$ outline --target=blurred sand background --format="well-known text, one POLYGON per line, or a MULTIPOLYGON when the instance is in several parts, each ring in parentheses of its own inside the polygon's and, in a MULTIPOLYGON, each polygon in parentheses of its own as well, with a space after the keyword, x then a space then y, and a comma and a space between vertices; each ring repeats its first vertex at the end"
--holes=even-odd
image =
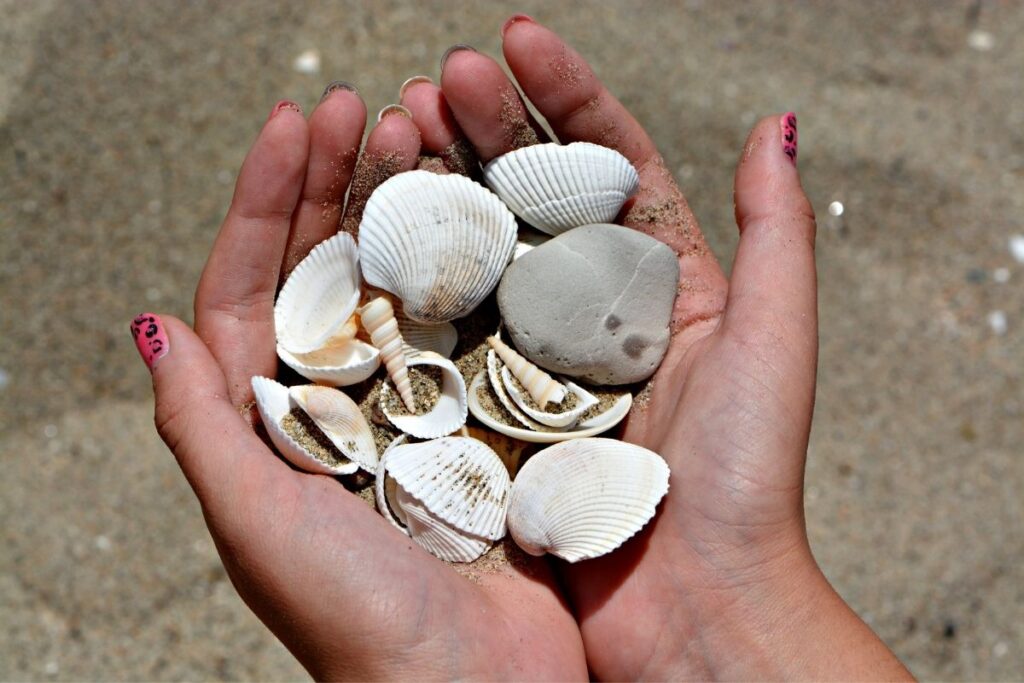
POLYGON ((128 322, 143 309, 190 317, 193 289, 231 194, 235 171, 275 100, 292 97, 310 112, 327 81, 342 78, 358 84, 372 113, 396 99, 399 84, 413 74, 438 75, 438 58, 455 41, 498 55, 500 24, 512 11, 526 11, 566 36, 648 129, 682 184, 718 256, 728 264, 737 239, 732 217, 732 170, 749 128, 760 115, 794 109, 800 116, 800 170, 819 217, 821 352, 818 403, 806 480, 807 518, 815 553, 839 591, 922 678, 1011 679, 1024 672, 1024 383, 1024 253, 1012 254, 1011 238, 1024 232, 1024 5, 1011 2, 599 2, 150 3, 0 0, 0 518, 0 679, 87 680, 305 679, 305 673, 244 606, 224 575, 193 495, 152 427, 150 382, 128 335, 128 322), (316 74, 296 69, 296 58, 310 50, 320 57, 316 74))

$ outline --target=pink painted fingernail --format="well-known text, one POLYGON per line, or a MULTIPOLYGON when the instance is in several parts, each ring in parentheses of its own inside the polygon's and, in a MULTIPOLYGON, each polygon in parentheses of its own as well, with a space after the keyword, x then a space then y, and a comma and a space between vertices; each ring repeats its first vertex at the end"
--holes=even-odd
POLYGON ((151 313, 142 313, 133 320, 130 326, 130 330, 138 350, 147 367, 152 371, 159 360, 169 352, 169 344, 167 334, 164 326, 158 315, 151 313))
POLYGON ((525 14, 515 14, 508 19, 501 28, 501 35, 503 39, 506 33, 512 25, 518 22, 525 22, 534 23, 533 18, 525 14))
POLYGON ((783 152, 788 156, 793 164, 796 165, 797 155, 798 136, 797 129, 797 119, 795 113, 789 112, 780 117, 780 127, 782 139, 783 152))
POLYGON ((279 113, 284 110, 290 110, 302 114, 302 108, 297 104, 289 100, 280 100, 272 110, 268 119, 269 120, 275 117, 279 113))

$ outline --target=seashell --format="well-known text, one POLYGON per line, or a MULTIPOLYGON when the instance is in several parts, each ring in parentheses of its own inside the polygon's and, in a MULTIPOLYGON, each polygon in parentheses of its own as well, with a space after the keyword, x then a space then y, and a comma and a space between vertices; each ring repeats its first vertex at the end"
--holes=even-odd
POLYGON ((394 312, 404 344, 407 357, 425 351, 430 351, 438 354, 446 358, 450 358, 458 341, 458 333, 454 325, 448 322, 440 323, 425 323, 414 320, 405 315, 403 310, 400 308, 394 312))
POLYGON ((522 466, 512 487, 507 516, 508 529, 516 543, 526 552, 535 555, 550 553, 571 562, 594 558, 611 552, 639 531, 654 516, 656 507, 669 488, 669 467, 659 455, 642 447, 616 440, 598 438, 566 441, 541 450, 522 466))
POLYGON ((550 402, 560 403, 566 396, 565 387, 558 383, 549 375, 499 339, 496 335, 487 338, 488 343, 509 369, 526 389, 538 406, 542 409, 550 402))
MULTIPOLYGON (((473 379, 469 388, 469 409, 475 418, 489 428, 506 436, 526 442, 539 443, 554 443, 579 438, 591 437, 611 429, 624 419, 632 406, 632 395, 626 392, 607 410, 576 424, 572 429, 565 431, 553 430, 533 422, 519 411, 516 405, 505 394, 505 398, 515 410, 508 409, 518 419, 532 423, 533 427, 520 427, 512 426, 492 415, 480 401, 480 392, 489 390, 488 372, 482 369, 473 379)), ((502 386, 501 382, 497 380, 497 385, 502 386)), ((507 410, 508 406, 502 401, 507 410)))
POLYGON ((625 201, 639 189, 639 178, 636 170, 624 156, 616 151, 592 143, 576 142, 565 146, 554 143, 527 146, 498 157, 484 167, 484 181, 515 214, 541 231, 554 235, 582 225, 613 222, 625 201))
POLYGON ((411 383, 409 379, 403 341, 390 301, 385 297, 376 297, 360 309, 362 323, 369 333, 374 346, 379 349, 389 374, 398 392, 409 411, 414 413, 416 407, 411 383))
POLYGON ((379 354, 375 348, 355 338, 358 326, 353 316, 360 296, 360 278, 358 254, 354 241, 348 233, 339 233, 316 247, 299 263, 283 286, 275 304, 274 313, 278 355, 287 365, 309 380, 339 385, 348 385, 363 381, 373 374, 379 365, 379 354))
POLYGON ((330 440, 346 457, 355 462, 364 470, 371 473, 375 472, 378 462, 377 447, 371 427, 357 404, 348 396, 339 390, 328 387, 313 385, 292 386, 289 390, 290 397, 313 421, 330 440))
POLYGON ((498 397, 499 401, 511 415, 528 428, 535 431, 546 431, 543 425, 534 421, 522 411, 509 395, 501 376, 501 371, 504 367, 494 350, 490 349, 487 354, 487 374, 493 393, 498 397))
POLYGON ((542 232, 525 226, 520 228, 513 256, 513 261, 519 258, 534 248, 551 239, 551 235, 542 232))
POLYGON ((367 203, 359 229, 362 272, 367 282, 395 294, 402 300, 405 314, 415 320, 432 323, 445 322, 468 315, 495 288, 512 255, 516 240, 516 218, 495 195, 467 178, 456 174, 438 175, 425 171, 409 171, 397 175, 382 183, 374 192, 367 203))
POLYGON ((468 416, 468 400, 466 386, 461 374, 452 361, 432 352, 423 352, 407 360, 408 367, 433 366, 441 368, 442 378, 440 392, 437 402, 428 412, 418 415, 414 414, 400 414, 388 408, 390 395, 395 391, 388 382, 382 386, 380 405, 382 412, 393 425, 407 434, 422 439, 433 439, 447 435, 463 426, 468 416))
POLYGON ((501 369, 501 379, 505 389, 510 397, 525 414, 534 420, 546 426, 561 429, 566 429, 575 425, 579 418, 591 408, 600 402, 596 397, 573 382, 566 382, 564 386, 567 396, 575 396, 577 405, 561 412, 555 412, 551 409, 545 410, 538 410, 527 398, 514 380, 507 365, 501 369))
POLYGON ((451 437, 415 444, 405 444, 402 436, 387 449, 377 468, 376 494, 378 507, 389 521, 434 555, 447 561, 470 562, 484 553, 491 543, 505 535, 505 513, 511 482, 507 469, 495 452, 479 440, 463 437, 451 437))
POLYGON ((252 378, 252 384, 257 406, 263 422, 272 441, 282 455, 294 465, 307 472, 332 475, 352 474, 359 468, 358 462, 346 458, 331 462, 322 459, 289 434, 281 424, 292 409, 298 407, 287 387, 269 378, 257 376, 252 378))

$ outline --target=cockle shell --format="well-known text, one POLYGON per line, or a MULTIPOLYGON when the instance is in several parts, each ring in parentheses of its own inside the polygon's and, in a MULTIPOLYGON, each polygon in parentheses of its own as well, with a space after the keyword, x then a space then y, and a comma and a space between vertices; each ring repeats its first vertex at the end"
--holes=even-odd
POLYGON ((468 315, 495 288, 512 255, 516 240, 516 219, 495 194, 461 175, 438 175, 424 171, 409 171, 392 177, 377 188, 367 203, 359 229, 360 252, 364 277, 369 284, 386 290, 401 298, 406 316, 422 322, 445 322, 468 315))
POLYGON ((437 557, 450 561, 469 562, 480 556, 496 540, 505 535, 505 514, 511 482, 507 469, 495 452, 479 440, 463 437, 448 437, 427 442, 408 445, 397 440, 387 449, 378 466, 376 488, 377 504, 385 518, 437 557))
POLYGON ((403 341, 390 301, 385 297, 376 297, 360 309, 360 316, 364 326, 370 334, 373 345, 379 349, 388 372, 403 402, 410 411, 415 411, 415 402, 412 386, 408 375, 406 357, 403 341))
POLYGON ((395 391, 388 382, 382 386, 380 405, 382 411, 393 425, 407 434, 422 439, 434 439, 451 433, 464 425, 468 416, 468 399, 466 386, 461 374, 453 362, 437 354, 430 352, 423 352, 407 359, 407 365, 411 367, 432 365, 440 368, 442 372, 442 384, 436 405, 429 411, 421 415, 410 414, 402 415, 392 413, 387 406, 390 393, 395 391))
POLYGON ((598 557, 614 550, 640 530, 654 516, 656 507, 669 489, 669 469, 664 460, 656 453, 635 445, 611 439, 573 439, 544 449, 536 454, 521 467, 512 487, 507 516, 508 529, 516 543, 525 551, 534 555, 549 553, 571 562, 598 557))
POLYGON ((348 396, 337 389, 315 385, 300 385, 289 388, 290 398, 302 409, 345 456, 354 461, 364 470, 371 473, 375 472, 378 462, 377 447, 371 427, 357 404, 348 396))
POLYGON ((577 402, 573 408, 559 412, 555 412, 551 409, 539 410, 530 405, 523 393, 513 380, 507 364, 501 371, 501 380, 507 393, 520 409, 528 416, 534 420, 546 426, 561 429, 570 428, 576 424, 580 417, 599 402, 596 397, 573 382, 565 382, 564 388, 567 395, 576 396, 577 402))
POLYGON ((379 367, 379 354, 375 348, 355 338, 357 327, 353 318, 360 294, 360 276, 358 254, 355 243, 347 233, 340 233, 315 247, 298 265, 287 279, 275 303, 274 314, 278 354, 282 360, 300 374, 310 380, 338 385, 355 384, 368 378, 379 367))
MULTIPOLYGON (((359 462, 355 460, 333 464, 325 462, 317 458, 282 428, 281 421, 297 404, 287 387, 269 378, 257 376, 252 378, 252 385, 258 410, 264 425, 272 441, 282 455, 294 465, 307 472, 332 475, 352 474, 359 468, 359 462)), ((350 451, 358 457, 363 457, 362 449, 358 447, 350 451)), ((349 454, 344 448, 338 447, 348 458, 349 454)), ((324 388, 329 391, 338 391, 330 388, 324 388)), ((332 437, 332 443, 337 444, 332 437)))
POLYGON ((565 387, 555 381, 552 377, 495 336, 487 337, 488 343, 509 369, 526 389, 537 404, 542 409, 550 402, 560 403, 566 395, 565 387))
POLYGON ((450 359, 458 340, 458 333, 454 325, 448 322, 440 323, 425 323, 414 320, 405 315, 400 306, 395 311, 395 315, 404 344, 407 358, 425 351, 433 352, 450 359))
POLYGON ((555 235, 582 225, 613 222, 624 203, 639 188, 639 178, 636 170, 624 156, 616 151, 592 143, 576 142, 565 146, 554 143, 528 146, 498 157, 484 167, 484 180, 514 213, 539 230, 555 235))

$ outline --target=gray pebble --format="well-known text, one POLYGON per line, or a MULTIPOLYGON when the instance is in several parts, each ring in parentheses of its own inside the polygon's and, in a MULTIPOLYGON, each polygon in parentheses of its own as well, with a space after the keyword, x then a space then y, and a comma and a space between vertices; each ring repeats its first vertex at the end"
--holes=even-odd
POLYGON ((507 269, 498 288, 497 299, 507 335, 522 354, 544 369, 601 385, 633 383, 653 375, 668 348, 670 319, 680 277, 675 252, 656 239, 628 228, 604 223, 575 228, 544 243, 513 262, 507 269))

